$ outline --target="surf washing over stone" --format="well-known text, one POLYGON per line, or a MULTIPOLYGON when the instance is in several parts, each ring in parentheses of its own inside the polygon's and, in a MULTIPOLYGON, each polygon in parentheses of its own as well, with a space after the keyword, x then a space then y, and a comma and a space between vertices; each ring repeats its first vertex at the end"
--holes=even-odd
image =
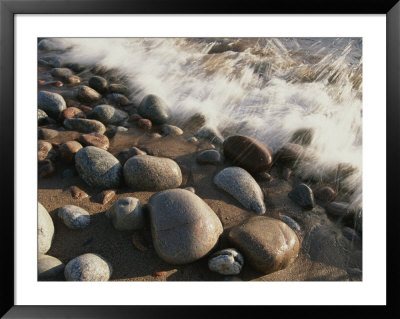
POLYGON ((347 163, 356 169, 342 181, 353 193, 351 200, 354 207, 362 204, 362 38, 252 38, 236 39, 206 38, 189 39, 181 38, 78 38, 53 39, 59 46, 72 48, 60 57, 69 61, 103 66, 124 76, 133 93, 129 98, 138 104, 146 94, 157 94, 170 106, 171 123, 179 126, 194 114, 200 112, 206 117, 206 126, 215 130, 225 138, 234 134, 246 135, 259 140, 275 152, 288 142, 295 131, 302 128, 311 128, 314 133, 310 144, 305 150, 311 154, 312 162, 306 161, 297 168, 297 173, 318 179, 327 174, 341 163, 347 163))

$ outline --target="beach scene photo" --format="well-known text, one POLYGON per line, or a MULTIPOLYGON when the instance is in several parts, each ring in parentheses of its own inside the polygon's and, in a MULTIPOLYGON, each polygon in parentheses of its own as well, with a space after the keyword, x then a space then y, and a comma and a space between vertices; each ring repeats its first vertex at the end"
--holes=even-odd
POLYGON ((37 267, 38 281, 307 281, 362 281, 362 121, 363 117, 362 84, 362 38, 37 38, 37 152, 38 170, 37 267))

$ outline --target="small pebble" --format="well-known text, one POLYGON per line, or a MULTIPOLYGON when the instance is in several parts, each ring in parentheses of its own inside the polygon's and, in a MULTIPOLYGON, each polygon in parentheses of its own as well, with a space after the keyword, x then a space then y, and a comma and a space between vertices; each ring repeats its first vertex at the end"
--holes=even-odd
POLYGON ((81 229, 82 229, 88 226, 90 222, 90 216, 88 212, 82 208, 79 207, 74 205, 67 205, 60 207, 58 210, 58 216, 64 223, 67 227, 74 230, 81 229))
POLYGON ((76 186, 71 186, 70 189, 71 194, 73 198, 78 200, 83 199, 88 197, 88 194, 78 187, 76 186))
POLYGON ((187 141, 187 142, 192 143, 198 143, 198 139, 197 138, 193 136, 193 137, 188 138, 187 141))
POLYGON ((332 187, 328 186, 323 186, 319 188, 314 192, 315 197, 320 200, 326 202, 330 202, 334 200, 336 198, 337 194, 335 190, 332 187))
POLYGON ((131 240, 134 247, 140 251, 144 251, 148 250, 148 246, 143 236, 140 232, 136 231, 132 234, 131 240))
POLYGON ((166 276, 167 274, 167 272, 165 271, 156 271, 155 274, 157 276, 166 276))
POLYGON ((105 190, 103 191, 97 195, 97 198, 98 202, 104 205, 110 201, 115 195, 116 194, 115 190, 105 190))
POLYGON ((224 275, 237 275, 241 272, 244 262, 244 258, 237 250, 232 248, 227 248, 229 249, 224 249, 217 252, 212 255, 208 262, 208 266, 210 270, 218 273, 224 275))
POLYGON ((55 166, 51 160, 46 159, 44 160, 39 162, 38 173, 38 174, 40 178, 44 178, 52 176, 56 171, 56 170, 55 166))
POLYGON ((221 156, 219 152, 214 150, 206 150, 202 152, 196 157, 196 161, 201 164, 208 164, 217 165, 221 160, 221 156))
POLYGON ((300 184, 293 188, 292 190, 288 195, 290 199, 300 206, 305 209, 311 209, 315 207, 314 196, 312 191, 310 187, 309 187, 305 184, 300 184))
POLYGON ((146 119, 140 119, 137 121, 137 125, 141 128, 147 131, 150 131, 152 127, 152 124, 150 120, 146 119))
POLYGON ((143 119, 143 117, 138 114, 134 114, 130 116, 128 120, 128 122, 133 122, 137 121, 141 119, 143 119))

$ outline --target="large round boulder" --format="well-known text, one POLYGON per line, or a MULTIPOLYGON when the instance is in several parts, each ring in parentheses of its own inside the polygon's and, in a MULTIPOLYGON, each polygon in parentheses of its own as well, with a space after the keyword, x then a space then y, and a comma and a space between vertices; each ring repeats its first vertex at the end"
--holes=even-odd
POLYGON ((50 249, 52 242, 54 234, 54 225, 51 217, 46 209, 42 204, 38 202, 38 223, 37 227, 38 235, 38 254, 45 254, 50 249))
POLYGON ((101 188, 105 189, 110 188, 117 188, 120 183, 122 172, 122 167, 119 161, 111 154, 103 150, 93 146, 89 146, 79 150, 75 155, 75 166, 80 176, 89 186, 101 188))
POLYGON ((142 229, 144 226, 144 215, 141 203, 139 199, 132 197, 125 197, 120 199, 112 206, 106 211, 106 216, 112 219, 113 224, 114 228, 121 231, 136 230, 142 229))
POLYGON ((77 257, 71 260, 66 266, 64 272, 65 277, 67 281, 107 281, 110 279, 112 272, 112 268, 110 264, 102 257, 96 254, 88 253, 77 257))
POLYGON ((182 182, 182 174, 179 165, 171 159, 146 155, 138 155, 130 158, 124 165, 123 172, 126 184, 130 187, 136 189, 153 191, 162 190, 179 187, 182 182))
POLYGON ((160 258, 169 263, 174 264, 186 264, 197 260, 203 257, 213 249, 223 231, 222 225, 219 219, 212 209, 199 197, 190 191, 182 189, 173 189, 160 192, 153 195, 150 199, 148 204, 151 222, 151 229, 154 247, 160 258))
POLYGON ((123 121, 128 118, 128 114, 125 112, 114 107, 110 105, 102 104, 104 105, 99 105, 94 107, 93 110, 93 115, 100 121, 105 124, 117 124, 123 121))
POLYGON ((66 109, 66 103, 63 97, 59 94, 51 92, 44 91, 40 91, 38 94, 38 108, 44 111, 51 117, 57 120, 63 110, 66 109))
POLYGON ((264 195, 259 185, 247 171, 239 167, 228 167, 219 172, 214 178, 214 182, 217 186, 231 195, 239 201, 246 209, 253 210, 256 214, 261 215, 267 211, 264 202, 264 195))
POLYGON ((291 228, 283 222, 279 220, 267 217, 258 216, 250 219, 244 224, 232 228, 228 235, 230 242, 246 257, 246 262, 259 271, 266 274, 286 268, 289 265, 297 258, 299 251, 299 241, 297 236, 291 228))
POLYGON ((268 170, 271 166, 273 160, 272 153, 267 146, 256 140, 252 138, 245 136, 235 135, 227 138, 223 143, 224 156, 229 159, 236 165, 242 167, 247 170, 254 172, 260 172, 268 170))
POLYGON ((159 97, 151 94, 144 97, 139 106, 138 114, 145 118, 149 119, 155 124, 162 124, 166 123, 169 119, 170 115, 169 114, 169 109, 167 104, 159 97))

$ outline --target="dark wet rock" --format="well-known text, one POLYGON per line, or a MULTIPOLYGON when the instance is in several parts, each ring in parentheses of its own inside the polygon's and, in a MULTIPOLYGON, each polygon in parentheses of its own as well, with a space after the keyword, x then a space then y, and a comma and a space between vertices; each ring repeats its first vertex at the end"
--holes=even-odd
POLYGON ((146 152, 143 151, 136 147, 131 147, 133 148, 123 150, 117 155, 117 159, 120 161, 121 165, 124 165, 127 160, 132 157, 138 155, 146 155, 146 152))
POLYGON ((108 83, 106 79, 102 77, 98 76, 94 76, 90 78, 88 83, 90 87, 100 93, 104 93, 106 92, 108 87, 108 83))
POLYGON ((161 128, 161 133, 164 135, 178 136, 183 134, 183 130, 178 127, 173 125, 165 124, 163 124, 161 128))
POLYGON ((344 202, 331 202, 324 206, 328 213, 336 217, 352 218, 355 214, 354 210, 350 209, 350 207, 348 203, 344 202))
POLYGON ((249 173, 243 169, 239 167, 228 167, 218 173, 214 178, 214 183, 220 188, 228 193, 239 201, 246 209, 254 211, 256 214, 260 215, 264 214, 266 210, 264 202, 264 196, 261 189, 257 183, 249 173))
POLYGON ((66 227, 67 227, 74 230, 87 228, 86 227, 89 225, 90 221, 90 216, 88 212, 82 208, 79 207, 74 205, 67 205, 60 207, 58 210, 58 217, 62 220, 66 227))
POLYGON ((289 167, 293 167, 304 155, 304 147, 300 145, 291 143, 286 143, 277 153, 276 158, 281 162, 289 166, 289 167))
POLYGON ((92 146, 88 146, 78 151, 75 156, 75 166, 79 175, 89 186, 101 188, 118 188, 122 176, 122 167, 118 160, 111 154, 101 149, 92 146))
POLYGON ((162 124, 167 123, 170 117, 168 105, 159 97, 155 95, 146 95, 142 100, 139 106, 138 110, 138 114, 145 118, 149 119, 155 124, 162 124))
POLYGON ((252 138, 245 136, 235 135, 227 138, 223 143, 224 155, 235 164, 252 172, 260 172, 268 170, 271 167, 273 158, 271 152, 268 147, 256 140, 252 138))
POLYGON ((128 88, 125 86, 121 84, 111 84, 109 87, 109 91, 112 93, 117 93, 125 95, 128 94, 128 88))
POLYGON ((84 102, 89 102, 87 103, 95 102, 101 99, 101 94, 100 94, 95 90, 87 86, 80 86, 82 87, 79 87, 77 98, 78 96, 79 101, 84 102))
POLYGON ((314 191, 315 198, 325 202, 330 202, 334 200, 336 198, 337 194, 335 190, 332 187, 328 186, 323 186, 314 191))
POLYGON ((299 233, 301 231, 301 227, 300 226, 297 222, 288 216, 284 215, 280 215, 280 219, 286 224, 293 230, 297 233, 299 233))
POLYGON ((244 259, 240 252, 233 248, 227 248, 229 249, 224 249, 216 252, 212 254, 208 262, 208 266, 211 271, 216 272, 223 275, 238 275, 241 271, 244 264, 244 259))
POLYGON ((343 236, 354 244, 354 246, 358 248, 359 249, 361 249, 362 244, 362 240, 359 234, 353 229, 349 227, 344 227, 342 230, 342 232, 343 236))
POLYGON ((310 209, 314 208, 315 204, 314 197, 313 193, 310 187, 304 184, 299 184, 299 185, 295 187, 290 191, 288 195, 290 199, 300 206, 305 209, 310 209))
POLYGON ((138 155, 130 158, 125 164, 123 170, 125 181, 128 186, 140 190, 146 190, 155 191, 178 187, 182 184, 182 174, 180 168, 176 162, 171 159, 146 155, 138 155))
POLYGON ((81 72, 87 67, 83 64, 77 63, 65 63, 64 66, 72 70, 77 73, 81 72))
POLYGON ((191 116, 188 120, 186 120, 182 126, 183 131, 197 132, 204 126, 206 122, 206 116, 200 113, 195 113, 195 114, 191 116))
POLYGON ((214 212, 201 198, 189 191, 181 189, 173 189, 156 193, 150 199, 148 204, 151 222, 151 228, 154 248, 161 259, 169 263, 174 264, 187 264, 202 258, 214 248, 223 230, 222 224, 214 212))
POLYGON ((61 67, 62 64, 61 59, 59 56, 46 56, 41 58, 41 62, 43 63, 43 62, 47 64, 45 65, 49 67, 56 68, 61 67))
POLYGON ((69 189, 73 198, 79 200, 86 198, 89 196, 87 193, 78 187, 76 186, 71 186, 69 189))
POLYGON ((135 122, 141 119, 143 119, 143 117, 138 114, 134 114, 130 116, 128 120, 128 122, 135 122))
POLYGON ((269 182, 273 180, 273 177, 269 174, 266 172, 258 172, 260 173, 256 173, 255 176, 254 176, 257 181, 264 182, 269 182))
POLYGON ((125 106, 129 105, 130 103, 129 99, 125 96, 121 94, 117 93, 112 93, 107 95, 107 99, 113 104, 124 107, 125 106))
POLYGON ((63 273, 65 266, 60 260, 54 257, 47 255, 41 255, 39 256, 38 257, 38 279, 40 280, 57 279, 59 275, 63 273))
POLYGON ((209 51, 208 54, 216 54, 223 53, 227 51, 238 52, 243 52, 246 48, 246 46, 240 41, 234 41, 236 42, 226 43, 228 42, 216 43, 214 44, 209 51))
POLYGON ((48 118, 49 118, 46 112, 40 109, 37 110, 38 121, 38 125, 43 125, 47 123, 48 122, 48 118))
POLYGON ((66 163, 70 163, 74 161, 75 154, 82 148, 81 144, 75 141, 68 141, 60 145, 59 150, 61 160, 66 163))
POLYGON ((44 91, 40 91, 38 94, 38 108, 43 110, 44 111, 51 117, 57 120, 61 113, 66 107, 66 103, 64 99, 60 94, 44 91))
POLYGON ((38 154, 38 161, 42 161, 46 159, 55 159, 56 155, 56 153, 51 143, 42 140, 38 140, 38 150, 37 148, 38 154))
POLYGON ((81 83, 81 78, 75 75, 70 75, 72 76, 69 76, 64 79, 65 83, 72 85, 78 84, 81 83))
POLYGON ((140 200, 136 198, 132 197, 125 197, 116 201, 106 212, 106 216, 112 219, 112 221, 114 228, 120 231, 138 230, 144 228, 145 221, 144 218, 144 212, 140 200))
POLYGON ((312 141, 314 134, 314 129, 310 128, 302 128, 297 130, 293 133, 293 134, 290 141, 293 143, 303 145, 310 145, 312 141))
POLYGON ((80 109, 87 115, 91 114, 93 109, 94 108, 84 105, 79 105, 79 109, 80 109))
POLYGON ((150 131, 152 127, 152 122, 148 119, 139 119, 137 122, 138 127, 139 127, 147 131, 150 131))
POLYGON ((196 157, 197 162, 201 164, 209 164, 216 165, 221 162, 221 157, 219 152, 214 150, 206 150, 202 152, 196 157))
POLYGON ((46 159, 44 160, 39 162, 38 169, 38 174, 40 178, 45 178, 53 176, 55 174, 56 170, 54 163, 50 160, 46 159))
POLYGON ((38 202, 38 217, 37 222, 38 222, 37 226, 38 242, 38 254, 45 254, 50 249, 54 235, 54 225, 51 217, 46 209, 42 204, 38 202))
POLYGON ((97 201, 103 205, 107 204, 115 195, 116 194, 115 190, 105 190, 101 192, 97 195, 97 201))
POLYGON ((110 105, 98 105, 93 108, 93 113, 94 117, 100 121, 105 124, 117 124, 123 121, 128 118, 128 114, 125 112, 114 107, 110 105))
POLYGON ((77 257, 71 260, 66 266, 64 272, 65 277, 67 281, 107 281, 110 279, 112 272, 112 267, 104 258, 96 254, 88 253, 77 257))
POLYGON ((78 118, 86 118, 86 116, 84 112, 80 109, 75 107, 67 107, 62 113, 62 117, 63 119, 78 118))
POLYGON ((66 68, 53 68, 50 73, 53 77, 62 78, 66 78, 73 75, 73 73, 70 69, 66 68))
POLYGON ((66 128, 71 130, 75 130, 82 133, 97 133, 104 134, 106 130, 106 127, 100 122, 96 120, 88 119, 81 119, 75 118, 73 119, 65 119, 63 123, 66 128))
POLYGON ((71 178, 77 176, 77 173, 75 169, 65 169, 62 174, 63 178, 71 178))
POLYGON ((42 39, 38 44, 38 49, 41 51, 51 51, 58 50, 60 49, 60 45, 49 39, 42 39))
POLYGON ((292 171, 290 168, 286 167, 284 167, 282 171, 282 178, 287 181, 289 181, 290 177, 291 177, 292 171))
POLYGON ((110 142, 109 144, 109 140, 105 135, 98 133, 91 133, 89 134, 84 134, 79 137, 78 140, 82 145, 87 146, 94 146, 104 150, 106 150, 109 148, 110 142))
POLYGON ((51 129, 44 128, 40 128, 38 131, 38 139, 48 140, 53 138, 57 136, 58 135, 58 131, 51 129))
POLYGON ((243 224, 232 228, 228 235, 229 239, 233 246, 239 250, 244 255, 246 262, 259 271, 266 274, 283 269, 290 265, 297 257, 299 252, 299 241, 297 236, 293 230, 287 225, 281 221, 267 217, 258 216, 250 219, 243 224))
POLYGON ((203 139, 215 144, 220 145, 223 143, 223 139, 221 135, 214 129, 209 127, 203 127, 203 128, 199 130, 196 134, 196 137, 200 139, 203 139))

